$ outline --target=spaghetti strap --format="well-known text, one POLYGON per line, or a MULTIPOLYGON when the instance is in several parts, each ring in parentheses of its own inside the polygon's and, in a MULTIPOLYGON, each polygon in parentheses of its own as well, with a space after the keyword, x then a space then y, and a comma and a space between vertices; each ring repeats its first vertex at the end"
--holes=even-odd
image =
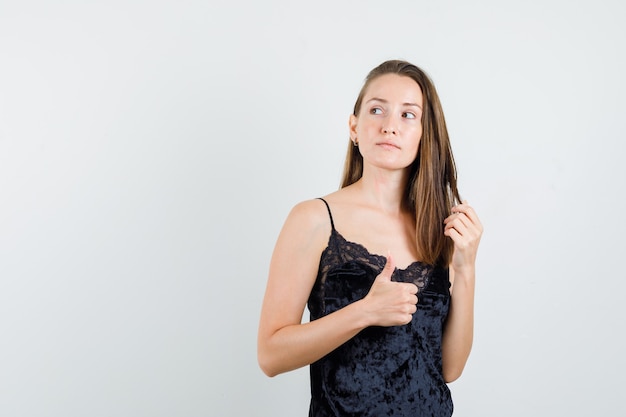
POLYGON ((322 198, 318 198, 319 200, 323 201, 327 208, 330 219, 331 226, 333 231, 335 230, 332 214, 329 206, 327 202, 322 198))

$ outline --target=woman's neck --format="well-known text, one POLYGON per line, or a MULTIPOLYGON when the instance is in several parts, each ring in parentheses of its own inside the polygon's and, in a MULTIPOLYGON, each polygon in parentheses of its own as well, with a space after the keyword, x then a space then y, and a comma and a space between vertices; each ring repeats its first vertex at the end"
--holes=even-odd
POLYGON ((406 189, 407 175, 407 171, 397 171, 369 170, 365 169, 361 178, 356 184, 366 203, 367 204, 377 207, 387 213, 394 214, 398 214, 405 211, 404 203, 405 199, 404 194, 406 189))

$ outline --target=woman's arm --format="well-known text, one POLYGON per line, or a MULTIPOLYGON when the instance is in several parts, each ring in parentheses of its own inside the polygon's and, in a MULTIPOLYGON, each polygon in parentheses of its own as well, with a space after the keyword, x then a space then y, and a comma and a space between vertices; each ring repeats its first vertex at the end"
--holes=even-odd
POLYGON ((442 340, 443 372, 445 382, 451 382, 460 377, 469 356, 473 341, 474 310, 475 268, 476 256, 483 228, 474 210, 464 202, 453 208, 452 213, 445 221, 445 235, 450 237, 454 242, 454 253, 450 268, 450 278, 452 283, 450 308, 442 340))
POLYGON ((366 297, 320 319, 307 323, 301 324, 303 311, 316 278, 321 253, 329 240, 330 226, 328 216, 322 203, 314 200, 298 204, 290 213, 278 238, 271 261, 266 291, 262 307, 258 335, 258 360, 261 368, 269 376, 274 376, 309 364, 321 358, 353 337, 366 327, 373 325, 398 325, 408 323, 416 309, 416 287, 412 284, 392 282, 391 277, 394 268, 393 260, 389 258, 386 266, 377 278, 366 297))

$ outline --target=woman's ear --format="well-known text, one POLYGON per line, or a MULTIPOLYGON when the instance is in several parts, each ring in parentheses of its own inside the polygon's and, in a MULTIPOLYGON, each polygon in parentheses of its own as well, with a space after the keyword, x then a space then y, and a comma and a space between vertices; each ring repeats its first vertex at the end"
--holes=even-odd
POLYGON ((356 130, 358 119, 356 115, 351 114, 349 118, 349 125, 350 139, 354 142, 357 136, 356 130))

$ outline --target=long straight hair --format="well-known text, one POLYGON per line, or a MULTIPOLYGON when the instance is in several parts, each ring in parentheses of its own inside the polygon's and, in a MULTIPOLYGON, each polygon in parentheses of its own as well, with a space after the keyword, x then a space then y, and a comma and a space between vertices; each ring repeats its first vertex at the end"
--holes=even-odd
MULTIPOLYGON (((449 266, 453 252, 453 241, 444 235, 444 219, 450 214, 453 204, 461 201, 457 187, 456 168, 450 144, 443 111, 438 95, 432 81, 424 71, 409 62, 398 60, 390 60, 379 65, 368 74, 354 106, 353 114, 358 117, 360 112, 363 98, 372 81, 385 74, 395 74, 413 79, 420 87, 424 98, 422 120, 423 131, 416 158, 409 167, 409 175, 404 195, 404 204, 414 216, 416 225, 415 238, 421 261, 432 265, 449 266)), ((349 141, 341 188, 354 183, 363 176, 363 159, 358 149, 349 141)))

